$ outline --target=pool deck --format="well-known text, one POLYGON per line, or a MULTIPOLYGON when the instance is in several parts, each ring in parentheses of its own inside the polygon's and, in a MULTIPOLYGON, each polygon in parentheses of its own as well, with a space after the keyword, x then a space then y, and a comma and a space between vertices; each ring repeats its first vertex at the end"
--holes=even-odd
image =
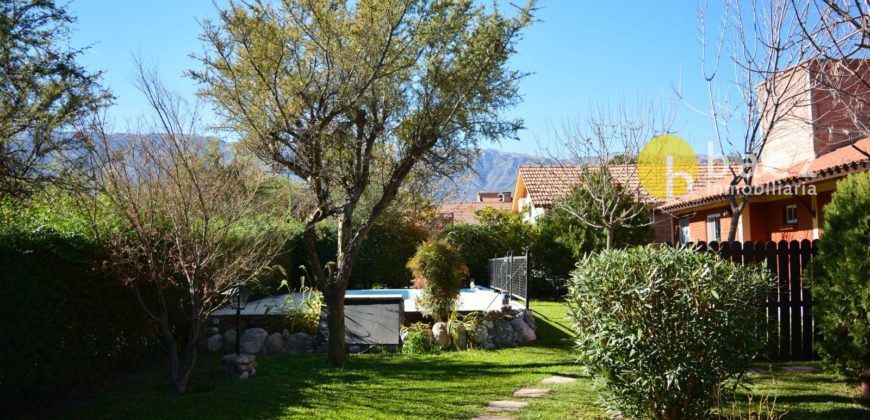
MULTIPOLYGON (((457 308, 458 312, 471 312, 500 310, 502 298, 497 291, 485 287, 477 286, 473 288, 462 289, 457 308)), ((241 312, 241 315, 252 316, 259 316, 271 314, 280 314, 292 308, 304 305, 303 293, 298 293, 278 295, 249 302, 241 312)), ((404 312, 420 312, 417 306, 417 301, 423 290, 417 289, 373 289, 369 290, 348 290, 345 299, 379 297, 401 297, 404 301, 404 312)), ((228 316, 235 315, 235 310, 227 306, 214 312, 211 316, 228 316)), ((525 309, 524 305, 518 301, 511 299, 511 306, 515 309, 525 309)))

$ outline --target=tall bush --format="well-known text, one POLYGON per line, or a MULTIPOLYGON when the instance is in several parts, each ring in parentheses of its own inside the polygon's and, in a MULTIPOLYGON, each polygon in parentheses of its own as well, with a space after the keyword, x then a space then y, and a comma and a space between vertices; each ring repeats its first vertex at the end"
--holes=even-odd
POLYGON ((703 417, 720 398, 723 382, 738 378, 748 367, 763 341, 760 324, 762 303, 774 280, 764 270, 733 264, 714 255, 698 253, 686 249, 638 247, 622 250, 607 250, 582 260, 572 275, 569 294, 570 315, 577 333, 581 360, 608 388, 605 404, 608 408, 633 418, 675 419, 703 417))
POLYGON ((97 269, 104 259, 99 242, 88 235, 82 218, 73 210, 70 202, 62 192, 50 189, 23 203, 17 200, 3 200, 0 204, 0 268, 0 316, 3 320, 0 327, 0 391, 0 409, 7 413, 38 403, 122 367, 142 365, 143 360, 155 357, 159 342, 155 330, 143 312, 128 310, 138 304, 133 293, 117 281, 97 269))
POLYGON ((831 201, 824 209, 824 234, 820 242, 819 254, 815 261, 816 267, 820 267, 813 289, 815 293, 815 313, 822 339, 817 342, 817 349, 825 360, 845 375, 861 382, 863 397, 870 397, 870 315, 870 297, 866 292, 870 286, 870 210, 870 172, 850 176, 837 184, 837 190, 831 201))
POLYGON ((469 273, 459 254, 447 241, 442 240, 428 241, 421 245, 412 259, 408 261, 407 265, 412 271, 416 279, 422 280, 423 286, 423 294, 420 304, 426 313, 430 314, 436 321, 446 321, 454 309, 465 277, 469 273))

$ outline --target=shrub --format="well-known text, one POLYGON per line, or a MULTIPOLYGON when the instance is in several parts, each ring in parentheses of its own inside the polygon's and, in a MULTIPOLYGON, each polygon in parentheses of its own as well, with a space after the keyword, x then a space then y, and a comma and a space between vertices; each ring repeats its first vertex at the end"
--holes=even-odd
POLYGON ((144 365, 143 361, 155 358, 159 349, 158 335, 146 315, 138 310, 138 302, 129 288, 97 269, 105 257, 100 251, 101 245, 85 234, 84 221, 71 207, 68 198, 60 192, 52 191, 34 198, 26 204, 9 200, 0 203, 0 295, 3 303, 0 307, 0 334, 4 338, 0 350, 0 409, 7 413, 44 402, 84 383, 94 381, 117 369, 144 365))
POLYGON ((433 345, 433 340, 431 327, 424 323, 418 322, 405 327, 406 337, 402 345, 402 353, 407 354, 421 354, 436 353, 440 352, 440 348, 433 345))
POLYGON ((469 272, 458 252, 447 242, 443 240, 427 241, 419 247, 415 255, 408 261, 407 265, 412 271, 416 279, 422 279, 424 284, 422 298, 420 303, 425 313, 430 315, 437 321, 446 321, 453 310, 465 277, 469 272))
POLYGON ((569 300, 570 312, 577 334, 581 361, 609 388, 604 405, 628 417, 668 419, 700 417, 706 415, 721 395, 722 385, 727 379, 738 378, 748 368, 762 341, 762 303, 774 280, 764 270, 735 265, 714 255, 698 253, 686 249, 638 247, 621 250, 602 251, 580 262, 570 281, 569 300))
POLYGON ((850 176, 837 184, 837 190, 831 202, 824 209, 824 234, 819 245, 819 254, 815 261, 822 268, 816 277, 814 287, 816 306, 814 310, 822 338, 817 344, 817 348, 823 359, 847 376, 862 381, 865 397, 870 396, 870 301, 866 292, 870 286, 870 232, 870 172, 850 176))

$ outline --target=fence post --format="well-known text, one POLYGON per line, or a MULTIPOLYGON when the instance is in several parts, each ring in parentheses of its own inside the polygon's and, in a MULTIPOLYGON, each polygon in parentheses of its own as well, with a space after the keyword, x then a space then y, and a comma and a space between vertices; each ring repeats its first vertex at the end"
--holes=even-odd
POLYGON ((526 309, 530 311, 531 291, 529 287, 529 283, 531 276, 531 253, 527 247, 525 254, 526 272, 526 309))

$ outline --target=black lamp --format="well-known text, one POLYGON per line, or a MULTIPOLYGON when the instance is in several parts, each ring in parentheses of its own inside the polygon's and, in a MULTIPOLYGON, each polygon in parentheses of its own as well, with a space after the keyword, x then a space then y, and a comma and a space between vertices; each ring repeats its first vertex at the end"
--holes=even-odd
POLYGON ((230 297, 230 307, 236 310, 236 356, 240 355, 240 337, 241 333, 240 328, 240 311, 246 307, 248 299, 252 293, 251 290, 242 284, 236 283, 222 293, 230 297))

